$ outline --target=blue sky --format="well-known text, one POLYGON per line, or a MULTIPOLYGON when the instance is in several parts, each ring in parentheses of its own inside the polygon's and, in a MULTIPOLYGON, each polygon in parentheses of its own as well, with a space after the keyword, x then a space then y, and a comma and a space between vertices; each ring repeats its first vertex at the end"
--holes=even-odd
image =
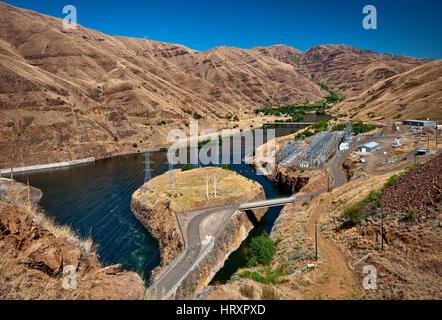
POLYGON ((203 51, 219 46, 231 46, 245 48, 278 44, 286 44, 303 51, 320 44, 338 44, 343 43, 383 53, 400 54, 422 58, 442 58, 442 18, 442 0, 414 0, 338 0, 334 1, 286 0, 227 0, 223 1, 211 0, 143 0, 109 1, 77 0, 5 0, 10 4, 53 16, 63 18, 62 8, 69 3, 77 8, 78 24, 112 35, 128 36, 181 44, 193 49, 203 51), (364 30, 362 26, 363 13, 362 8, 369 4, 376 6, 378 15, 378 30, 364 30))

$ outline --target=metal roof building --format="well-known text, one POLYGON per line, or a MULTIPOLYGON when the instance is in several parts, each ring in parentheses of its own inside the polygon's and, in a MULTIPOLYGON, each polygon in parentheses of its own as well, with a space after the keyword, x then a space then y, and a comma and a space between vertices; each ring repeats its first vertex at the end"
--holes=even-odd
POLYGON ((403 123, 403 125, 415 126, 428 127, 432 127, 436 126, 436 122, 435 121, 417 120, 404 120, 403 123))
POLYGON ((374 142, 369 142, 359 147, 359 151, 364 152, 371 152, 376 150, 381 146, 378 143, 374 142))

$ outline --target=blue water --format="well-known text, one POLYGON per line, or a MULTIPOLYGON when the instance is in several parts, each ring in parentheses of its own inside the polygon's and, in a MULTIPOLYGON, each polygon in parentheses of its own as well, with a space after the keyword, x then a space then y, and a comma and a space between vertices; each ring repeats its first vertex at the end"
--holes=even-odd
MULTIPOLYGON (((29 173, 29 180, 31 185, 44 191, 40 206, 59 224, 68 225, 82 237, 91 236, 94 242, 98 247, 98 253, 100 261, 107 265, 121 263, 124 269, 138 272, 145 280, 149 278, 151 271, 160 264, 159 248, 157 242, 135 218, 130 209, 130 202, 132 194, 144 183, 145 154, 136 154, 98 161, 93 164, 87 164, 75 167, 55 169, 29 173)), ((258 182, 263 186, 268 198, 273 198, 280 195, 278 190, 263 176, 259 176, 251 166, 245 164, 229 165, 229 168, 248 178, 258 182)), ((151 152, 152 170, 152 177, 165 173, 168 169, 166 153, 156 152, 151 152)), ((274 221, 280 212, 280 208, 271 208, 258 226, 270 232, 274 221)), ((235 271, 235 254, 231 261, 226 264, 229 271, 224 274, 224 278, 235 271)), ((23 174, 16 174, 14 178, 25 183, 27 177, 23 174)))
MULTIPOLYGON (((99 247, 97 252, 101 261, 105 264, 112 264, 121 263, 125 269, 135 271, 147 279, 151 270, 160 264, 160 258, 157 242, 135 218, 130 209, 131 195, 144 183, 144 155, 131 155, 107 160, 102 160, 92 164, 68 168, 42 171, 29 174, 30 184, 42 190, 43 196, 40 205, 58 224, 69 225, 82 237, 91 236, 93 240, 99 247)), ((167 170, 165 154, 158 153, 152 155, 154 175, 160 175, 167 170)), ((25 181, 25 175, 14 175, 19 180, 25 181)))

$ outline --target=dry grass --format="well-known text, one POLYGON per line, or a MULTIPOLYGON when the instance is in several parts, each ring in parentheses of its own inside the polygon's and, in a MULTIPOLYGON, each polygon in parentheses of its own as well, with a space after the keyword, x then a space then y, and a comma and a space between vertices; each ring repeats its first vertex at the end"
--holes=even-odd
POLYGON ((66 290, 62 288, 62 279, 49 277, 42 273, 36 270, 32 270, 28 269, 15 258, 8 254, 2 254, 0 257, 0 300, 75 300, 92 299, 86 290, 66 290))
POLYGON ((34 222, 38 224, 43 229, 51 233, 57 238, 63 238, 70 244, 76 248, 80 249, 83 253, 88 254, 94 252, 98 249, 98 245, 93 243, 93 241, 90 234, 87 238, 83 238, 73 231, 70 226, 57 224, 53 218, 47 216, 44 211, 35 204, 29 201, 26 196, 28 193, 27 186, 20 183, 14 182, 14 192, 9 194, 7 199, 0 196, 0 198, 14 205, 14 207, 30 216, 34 222))
POLYGON ((255 290, 253 286, 251 285, 245 285, 240 288, 240 293, 244 296, 251 300, 253 300, 255 296, 255 290))
MULTIPOLYGON (((91 299, 92 297, 87 291, 80 288, 76 290, 64 290, 62 284, 62 274, 52 277, 38 270, 27 268, 23 261, 23 256, 20 251, 13 250, 5 244, 4 240, 0 240, 0 249, 2 253, 0 256, 0 300, 74 300, 91 299)), ((50 219, 44 216, 44 213, 34 206, 29 207, 28 204, 17 198, 17 203, 12 204, 5 201, 1 201, 2 206, 6 206, 15 211, 28 213, 40 227, 50 232, 57 237, 70 238, 75 239, 74 243, 85 252, 84 249, 91 246, 91 239, 83 240, 78 237, 67 226, 58 226, 50 219)))
POLYGON ((262 286, 261 295, 261 299, 264 300, 279 300, 280 298, 277 292, 273 286, 268 285, 263 287, 262 286))

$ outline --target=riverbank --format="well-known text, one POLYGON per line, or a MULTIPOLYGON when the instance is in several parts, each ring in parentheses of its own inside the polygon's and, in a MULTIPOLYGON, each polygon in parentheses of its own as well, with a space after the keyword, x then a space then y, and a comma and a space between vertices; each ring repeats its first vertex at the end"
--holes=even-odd
MULTIPOLYGON (((68 226, 57 224, 38 208, 36 203, 39 197, 34 198, 32 202, 27 201, 28 187, 14 180, 13 187, 13 192, 7 192, 6 198, 0 197, 0 248, 2 252, 0 259, 0 299, 39 300, 138 300, 144 298, 145 286, 144 282, 137 273, 124 271, 121 265, 115 265, 104 267, 100 262, 91 238, 82 239, 68 226), (70 271, 73 280, 66 286, 62 274, 67 267, 70 271)), ((11 183, 2 178, 2 187, 11 183)))
POLYGON ((52 169, 67 167, 70 167, 78 165, 91 163, 95 162, 95 158, 91 157, 91 158, 82 159, 62 162, 45 164, 36 165, 23 167, 19 167, 10 169, 4 169, 0 170, 0 174, 4 175, 14 173, 19 173, 36 171, 52 169))

